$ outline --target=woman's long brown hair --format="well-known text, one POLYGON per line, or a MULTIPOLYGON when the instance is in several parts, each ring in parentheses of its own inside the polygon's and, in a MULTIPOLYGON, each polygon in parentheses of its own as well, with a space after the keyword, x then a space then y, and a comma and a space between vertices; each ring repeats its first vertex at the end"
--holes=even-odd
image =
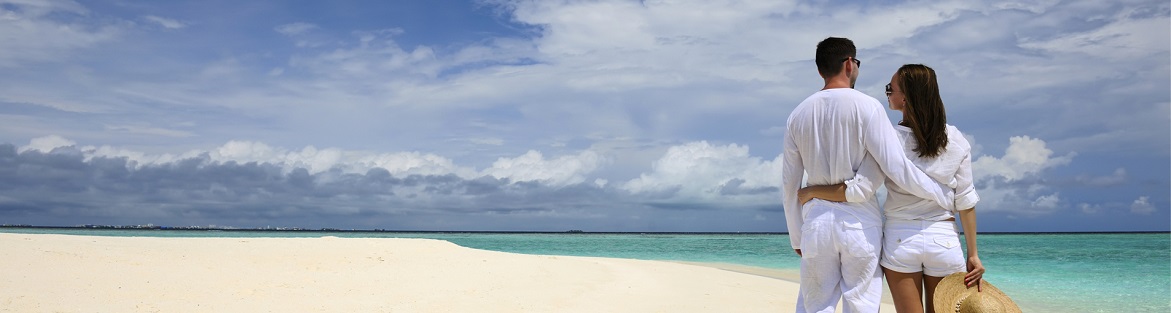
POLYGON ((946 126, 946 114, 939 90, 935 71, 931 68, 921 64, 906 64, 898 69, 898 83, 906 100, 904 107, 903 124, 911 129, 918 145, 913 151, 917 152, 920 157, 935 157, 942 153, 948 142, 946 126))

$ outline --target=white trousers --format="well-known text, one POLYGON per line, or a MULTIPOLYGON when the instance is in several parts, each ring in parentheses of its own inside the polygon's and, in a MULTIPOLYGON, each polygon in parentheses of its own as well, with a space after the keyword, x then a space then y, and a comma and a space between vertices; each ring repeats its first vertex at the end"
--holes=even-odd
POLYGON ((807 210, 802 228, 803 237, 800 243, 802 253, 800 273, 800 287, 796 312, 834 312, 840 298, 844 300, 843 312, 878 312, 882 294, 882 273, 879 268, 879 256, 882 239, 882 228, 877 226, 864 227, 858 218, 848 212, 849 208, 834 205, 819 201, 812 201, 805 206, 807 210))

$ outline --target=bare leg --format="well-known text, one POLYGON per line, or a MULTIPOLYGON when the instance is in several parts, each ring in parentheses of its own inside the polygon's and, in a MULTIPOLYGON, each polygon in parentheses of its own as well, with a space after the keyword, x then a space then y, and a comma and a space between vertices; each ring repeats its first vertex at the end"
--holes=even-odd
POLYGON ((910 273, 902 273, 883 268, 896 309, 898 313, 923 313, 922 289, 924 276, 922 272, 910 273))
POLYGON ((923 275, 924 279, 924 283, 926 292, 926 308, 925 312, 930 313, 934 313, 933 299, 933 295, 935 290, 937 286, 944 277, 938 277, 923 275))

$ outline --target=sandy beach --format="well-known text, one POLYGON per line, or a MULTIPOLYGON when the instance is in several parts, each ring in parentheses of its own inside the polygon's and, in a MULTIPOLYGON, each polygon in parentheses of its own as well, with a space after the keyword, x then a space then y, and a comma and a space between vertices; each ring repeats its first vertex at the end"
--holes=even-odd
MULTIPOLYGON (((745 267, 607 258, 527 255, 464 248, 445 241, 425 239, 290 238, 177 238, 84 236, 0 233, 0 312, 470 312, 793 312, 798 284, 765 270, 745 267)), ((894 312, 893 306, 884 302, 883 311, 894 312)))

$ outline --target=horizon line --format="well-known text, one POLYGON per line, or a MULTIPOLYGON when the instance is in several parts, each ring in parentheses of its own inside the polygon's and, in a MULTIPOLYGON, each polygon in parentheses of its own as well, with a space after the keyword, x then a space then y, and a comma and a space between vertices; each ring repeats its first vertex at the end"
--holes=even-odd
MULTIPOLYGON (((14 229, 24 228, 31 229, 80 229, 105 231, 106 230, 144 230, 199 231, 278 232, 341 232, 364 233, 474 233, 497 234, 731 234, 754 235, 788 235, 788 232, 740 231, 587 231, 574 229, 562 231, 489 230, 402 230, 380 229, 346 229, 324 228, 313 229, 293 227, 246 228, 228 227, 180 226, 151 226, 137 225, 133 226, 101 225, 67 226, 57 226, 17 225, 5 224, 0 227, 14 229)), ((1167 233, 1171 234, 1171 230, 1128 230, 1126 231, 1048 231, 1026 232, 1017 231, 997 232, 979 232, 979 234, 1094 234, 1130 234, 1153 233, 1167 233)))

